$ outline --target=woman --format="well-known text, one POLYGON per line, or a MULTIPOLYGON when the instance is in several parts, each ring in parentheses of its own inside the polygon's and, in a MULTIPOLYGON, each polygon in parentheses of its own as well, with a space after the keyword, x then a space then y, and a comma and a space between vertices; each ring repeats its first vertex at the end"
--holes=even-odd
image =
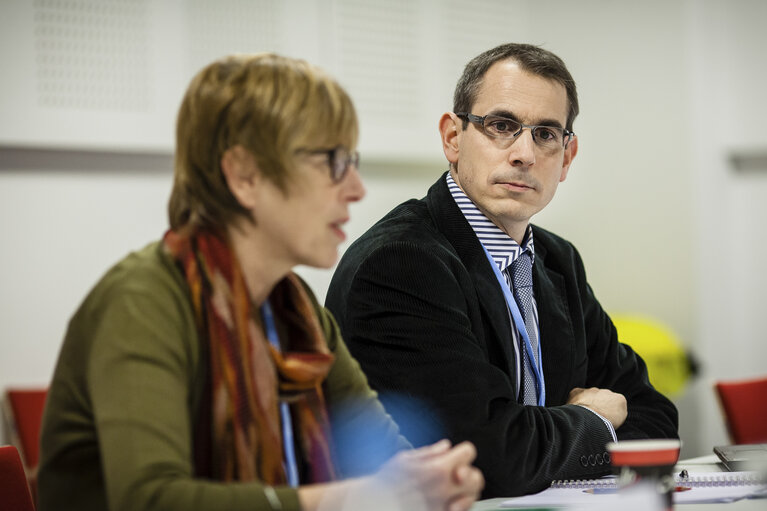
POLYGON ((375 503, 410 509, 468 509, 482 487, 482 475, 470 465, 476 453, 470 443, 451 447, 446 441, 413 451, 386 414, 338 334, 334 320, 291 269, 298 264, 329 268, 335 262, 350 204, 365 195, 357 168, 357 119, 350 99, 335 81, 302 61, 265 54, 225 58, 206 67, 191 82, 178 115, 175 177, 169 205, 170 229, 162 240, 124 258, 101 279, 71 320, 51 385, 42 429, 39 492, 39 510, 267 510, 376 508, 375 503), (335 455, 344 438, 337 433, 363 427, 375 433, 377 446, 393 456, 369 475, 338 481, 350 471, 335 455))

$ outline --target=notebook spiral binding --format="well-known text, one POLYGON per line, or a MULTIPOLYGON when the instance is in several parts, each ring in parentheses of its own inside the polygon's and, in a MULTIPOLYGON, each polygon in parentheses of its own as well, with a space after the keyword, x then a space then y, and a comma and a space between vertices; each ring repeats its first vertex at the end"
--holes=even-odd
POLYGON ((764 477, 757 472, 744 472, 742 473, 716 473, 713 475, 699 475, 685 478, 681 477, 675 477, 677 483, 681 485, 696 487, 711 487, 761 485, 765 483, 764 477))
POLYGON ((573 480, 556 480, 551 483, 551 488, 574 489, 590 489, 594 488, 607 489, 617 489, 617 483, 616 479, 612 478, 610 479, 573 480))
MULTIPOLYGON (((683 477, 675 474, 675 480, 678 485, 690 487, 712 487, 735 486, 764 485, 767 481, 763 476, 757 472, 742 472, 740 473, 712 473, 709 475, 699 475, 683 477)), ((551 483, 551 488, 574 489, 618 489, 617 478, 605 478, 603 479, 579 480, 556 480, 551 483)))

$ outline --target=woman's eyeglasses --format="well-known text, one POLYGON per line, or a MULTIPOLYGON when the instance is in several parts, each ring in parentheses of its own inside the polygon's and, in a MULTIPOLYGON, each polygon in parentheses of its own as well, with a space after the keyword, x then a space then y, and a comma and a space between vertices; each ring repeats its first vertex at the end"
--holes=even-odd
POLYGON ((300 149, 296 152, 313 155, 318 155, 323 154, 327 156, 331 179, 335 184, 343 180, 351 166, 358 168, 360 155, 358 151, 350 152, 343 146, 338 146, 330 149, 300 149))

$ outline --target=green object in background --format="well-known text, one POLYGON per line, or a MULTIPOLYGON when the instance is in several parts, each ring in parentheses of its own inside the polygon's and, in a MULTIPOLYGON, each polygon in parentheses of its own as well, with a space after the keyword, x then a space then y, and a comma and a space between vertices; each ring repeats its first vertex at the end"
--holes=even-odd
POLYGON ((640 316, 616 314, 611 316, 618 332, 619 341, 629 345, 640 355, 647 365, 650 382, 658 391, 670 398, 680 394, 688 381, 696 373, 695 364, 688 353, 684 349, 677 336, 666 326, 652 319, 640 316))

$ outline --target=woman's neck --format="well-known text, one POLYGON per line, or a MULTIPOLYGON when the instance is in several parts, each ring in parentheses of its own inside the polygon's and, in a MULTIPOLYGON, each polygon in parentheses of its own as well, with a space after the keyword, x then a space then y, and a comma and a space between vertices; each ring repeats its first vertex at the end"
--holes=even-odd
POLYGON ((263 304, 276 284, 289 273, 293 266, 268 250, 269 245, 268 241, 261 238, 260 233, 256 226, 246 221, 242 221, 234 225, 228 226, 227 231, 232 248, 241 268, 250 299, 254 305, 259 306, 263 304))

